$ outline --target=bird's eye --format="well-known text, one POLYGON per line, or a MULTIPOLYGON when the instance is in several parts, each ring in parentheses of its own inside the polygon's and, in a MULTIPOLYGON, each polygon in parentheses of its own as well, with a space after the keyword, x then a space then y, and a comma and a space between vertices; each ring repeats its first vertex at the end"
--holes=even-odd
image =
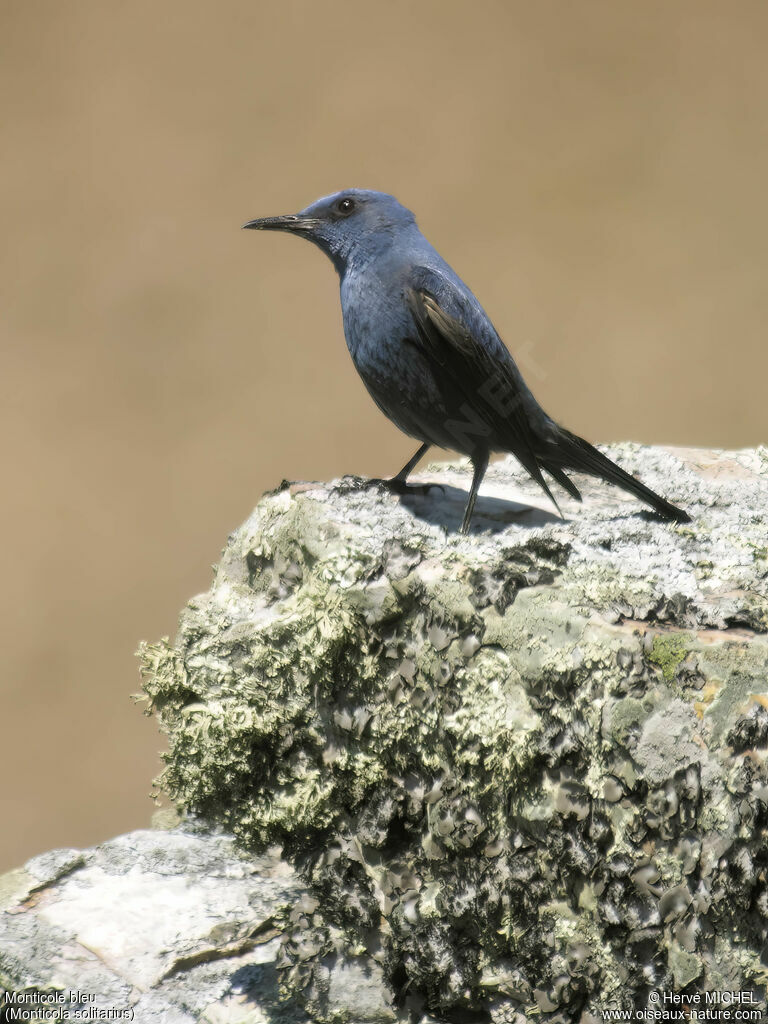
POLYGON ((343 215, 349 215, 355 208, 355 201, 349 197, 344 197, 337 202, 337 211, 343 215))

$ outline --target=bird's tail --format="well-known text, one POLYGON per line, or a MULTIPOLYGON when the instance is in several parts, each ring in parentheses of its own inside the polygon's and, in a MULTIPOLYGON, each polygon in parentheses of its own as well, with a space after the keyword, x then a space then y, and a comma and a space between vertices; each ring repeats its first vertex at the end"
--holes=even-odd
POLYGON ((578 491, 562 470, 569 469, 582 472, 605 480, 633 494, 666 519, 680 523, 690 522, 690 516, 683 510, 672 504, 622 469, 585 440, 558 426, 556 437, 546 445, 546 450, 536 453, 541 468, 546 470, 569 492, 578 496, 578 491))

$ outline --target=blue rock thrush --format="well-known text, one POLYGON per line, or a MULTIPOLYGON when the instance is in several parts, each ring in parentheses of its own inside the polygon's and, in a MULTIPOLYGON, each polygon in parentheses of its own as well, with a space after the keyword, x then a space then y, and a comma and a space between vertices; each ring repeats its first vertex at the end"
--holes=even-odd
POLYGON ((417 452, 388 484, 401 493, 408 490, 407 476, 431 446, 456 450, 470 457, 474 472, 461 530, 467 534, 478 490, 492 452, 511 452, 558 507, 542 472, 546 472, 574 498, 581 501, 580 492, 564 470, 575 470, 601 478, 634 494, 665 519, 686 523, 690 517, 619 467, 589 443, 560 426, 545 413, 524 382, 519 369, 474 295, 419 231, 413 214, 389 194, 351 188, 317 201, 297 214, 251 220, 244 228, 288 231, 306 237, 330 257, 340 276, 340 292, 346 342, 358 373, 378 407, 400 430, 422 442, 417 452))

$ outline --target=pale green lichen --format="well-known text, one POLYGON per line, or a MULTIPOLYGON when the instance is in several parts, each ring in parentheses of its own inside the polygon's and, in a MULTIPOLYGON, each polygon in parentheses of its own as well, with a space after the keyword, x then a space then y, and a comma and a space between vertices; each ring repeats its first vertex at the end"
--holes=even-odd
POLYGON ((626 747, 630 744, 631 740, 639 735, 641 724, 648 716, 648 709, 642 701, 633 697, 626 697, 614 703, 611 708, 608 727, 613 738, 619 745, 626 747))
POLYGON ((674 679, 679 666, 684 660, 688 651, 688 645, 691 639, 690 635, 672 632, 665 634, 656 635, 653 639, 652 648, 648 655, 648 660, 660 668, 665 681, 669 683, 674 679))

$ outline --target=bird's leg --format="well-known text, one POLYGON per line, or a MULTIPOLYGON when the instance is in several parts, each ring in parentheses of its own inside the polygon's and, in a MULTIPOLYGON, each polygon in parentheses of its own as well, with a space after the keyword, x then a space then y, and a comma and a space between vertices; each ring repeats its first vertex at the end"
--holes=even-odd
POLYGON ((437 484, 411 485, 407 483, 407 477, 431 446, 426 441, 399 472, 393 478, 369 478, 360 485, 364 487, 381 486, 397 494, 427 494, 431 488, 437 488, 445 493, 444 486, 437 484))
POLYGON ((394 492, 400 494, 412 493, 427 494, 432 487, 438 488, 444 492, 442 485, 436 484, 412 485, 407 484, 407 478, 416 465, 431 447, 426 441, 399 472, 396 476, 388 480, 383 481, 384 485, 394 492))
POLYGON ((469 527, 475 504, 479 487, 487 469, 489 458, 489 453, 485 451, 472 456, 473 472, 473 476, 469 496, 460 530, 463 535, 469 533, 469 527))
POLYGON ((407 478, 417 464, 430 448, 430 443, 424 442, 417 451, 401 470, 392 478, 392 482, 399 481, 406 482, 407 478))

